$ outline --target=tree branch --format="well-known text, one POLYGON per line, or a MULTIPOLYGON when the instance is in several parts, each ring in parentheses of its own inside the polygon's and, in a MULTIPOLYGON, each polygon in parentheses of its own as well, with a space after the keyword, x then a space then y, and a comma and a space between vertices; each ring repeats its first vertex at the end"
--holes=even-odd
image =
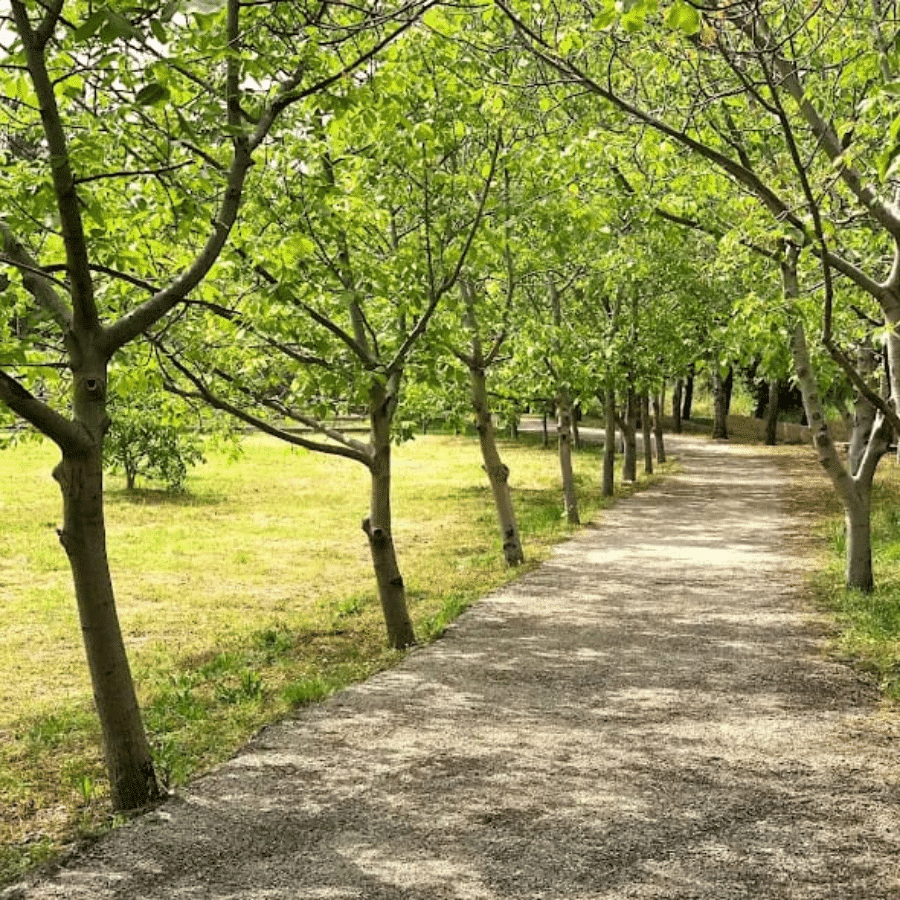
POLYGON ((24 48, 30 76, 39 104, 56 202, 60 219, 72 300, 72 323, 75 328, 91 330, 100 326, 95 300, 79 200, 72 172, 68 146, 52 82, 47 69, 44 48, 53 28, 62 5, 61 0, 54 0, 42 25, 42 34, 32 32, 23 0, 10 0, 14 19, 24 48), (49 27, 48 34, 43 33, 49 27))
POLYGON ((64 417, 33 395, 16 380, 0 369, 0 400, 15 413, 57 444, 64 453, 72 454, 85 453, 92 449, 93 445, 88 433, 76 423, 64 417))
POLYGON ((436 290, 432 287, 432 294, 429 305, 403 343, 389 365, 387 371, 392 372, 400 368, 417 340, 423 334, 443 295, 458 281, 467 257, 482 222, 487 201, 491 188, 502 143, 502 132, 499 128, 492 152, 489 171, 482 189, 476 214, 454 269, 446 275, 436 290))
POLYGON ((768 56, 779 75, 779 85, 783 86, 797 105, 803 118, 811 129, 824 153, 835 167, 842 180, 859 202, 872 216, 896 241, 900 241, 900 217, 890 204, 878 196, 871 185, 864 185, 860 173, 848 163, 842 144, 831 123, 824 119, 812 102, 805 90, 796 64, 781 55, 774 43, 772 33, 765 19, 757 12, 742 12, 736 4, 726 11, 726 15, 750 42, 759 53, 768 56))
MULTIPOLYGON (((323 425, 316 420, 294 413, 291 417, 334 440, 336 444, 327 444, 307 439, 272 424, 261 418, 238 407, 216 394, 169 351, 157 344, 157 349, 161 351, 169 362, 194 386, 196 392, 186 392, 171 379, 167 379, 165 386, 167 390, 180 396, 201 399, 206 403, 263 432, 286 442, 317 452, 339 456, 359 462, 370 468, 372 464, 371 454, 365 445, 323 425)), ((217 374, 227 377, 237 388, 265 406, 271 406, 262 398, 256 397, 233 381, 227 374, 217 370, 217 374)))
POLYGON ((63 330, 67 331, 72 327, 73 317, 71 309, 56 290, 53 284, 58 282, 45 273, 41 266, 33 259, 24 246, 15 237, 5 222, 0 219, 0 244, 3 248, 8 262, 20 270, 22 277, 22 284, 34 298, 38 305, 50 314, 63 330))
POLYGON ((223 198, 206 243, 194 260, 172 283, 104 330, 103 346, 108 356, 145 331, 186 297, 206 276, 220 255, 239 213, 246 177, 252 163, 251 149, 247 136, 240 131, 239 97, 236 93, 239 89, 239 69, 238 54, 230 51, 239 43, 239 0, 228 0, 226 35, 229 48, 226 83, 226 99, 229 126, 234 133, 232 137, 233 154, 223 198))
POLYGON ((239 312, 208 301, 188 301, 186 305, 202 308, 223 319, 232 323, 254 335, 258 339, 272 348, 277 350, 295 362, 301 365, 314 365, 322 367, 329 367, 333 362, 322 357, 300 352, 286 344, 269 337, 260 331, 239 312))
POLYGON ((291 302, 302 310, 319 325, 327 330, 345 344, 363 363, 366 368, 371 370, 378 367, 379 361, 365 346, 359 344, 356 339, 327 317, 320 313, 312 307, 296 298, 290 290, 280 283, 276 277, 263 265, 252 261, 246 251, 240 248, 234 248, 238 255, 252 266, 254 271, 269 284, 288 295, 291 302))
POLYGON ((773 216, 780 221, 787 222, 805 234, 805 223, 779 195, 762 181, 753 171, 746 168, 737 161, 670 125, 648 112, 635 106, 600 84, 574 63, 561 57, 542 38, 511 10, 506 0, 495 0, 496 4, 511 21, 525 44, 535 56, 573 81, 610 103, 636 121, 641 122, 670 137, 699 156, 706 159, 756 195, 773 216))

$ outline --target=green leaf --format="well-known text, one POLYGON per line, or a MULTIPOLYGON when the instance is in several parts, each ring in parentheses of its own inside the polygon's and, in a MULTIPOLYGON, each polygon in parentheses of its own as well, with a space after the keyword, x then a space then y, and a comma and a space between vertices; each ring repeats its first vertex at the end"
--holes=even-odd
POLYGON ((151 82, 142 87, 136 94, 135 101, 140 105, 146 106, 155 104, 168 99, 170 95, 168 88, 158 82, 151 82))
POLYGON ((167 41, 167 37, 165 29, 162 23, 157 19, 150 19, 150 29, 154 37, 161 43, 165 44, 167 41))
POLYGON ((429 124, 425 122, 418 122, 413 129, 413 136, 417 143, 427 143, 433 140, 435 135, 433 130, 429 124))
POLYGON ((101 37, 104 42, 111 43, 119 38, 141 38, 140 32, 134 27, 130 21, 120 14, 109 8, 104 11, 105 20, 101 32, 101 37))
POLYGON ((697 34, 701 26, 700 14, 694 7, 682 0, 676 0, 669 10, 666 16, 666 25, 673 30, 679 30, 687 35, 697 34))
POLYGON ((90 217, 99 227, 101 231, 106 231, 106 222, 103 213, 102 205, 93 198, 85 206, 90 217))
POLYGON ((198 140, 198 135, 191 123, 187 120, 179 108, 177 106, 175 109, 176 116, 180 127, 187 137, 194 141, 198 140))
POLYGON ((93 13, 79 26, 73 31, 73 39, 77 42, 82 42, 88 39, 94 35, 106 21, 106 9, 99 9, 93 13))
POLYGON ((604 30, 610 27, 617 20, 617 13, 616 8, 612 7, 604 10, 594 17, 592 24, 593 28, 597 30, 604 30))

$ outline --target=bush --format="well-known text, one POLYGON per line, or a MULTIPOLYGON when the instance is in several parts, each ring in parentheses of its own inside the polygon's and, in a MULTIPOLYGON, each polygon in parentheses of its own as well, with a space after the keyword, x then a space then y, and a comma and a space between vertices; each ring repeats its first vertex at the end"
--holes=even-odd
POLYGON ((164 483, 167 489, 174 492, 182 491, 189 469, 204 461, 203 451, 204 443, 197 429, 191 429, 183 408, 177 401, 162 392, 155 392, 133 400, 115 396, 110 401, 111 426, 105 440, 104 465, 107 470, 125 474, 127 490, 133 490, 138 477, 164 483))

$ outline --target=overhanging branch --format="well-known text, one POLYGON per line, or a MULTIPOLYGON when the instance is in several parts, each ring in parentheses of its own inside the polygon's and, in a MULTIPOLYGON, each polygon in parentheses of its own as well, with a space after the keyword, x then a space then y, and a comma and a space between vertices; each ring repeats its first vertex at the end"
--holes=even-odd
POLYGON ((64 453, 76 454, 89 452, 94 446, 87 432, 76 423, 59 414, 45 403, 37 398, 15 379, 0 369, 0 400, 15 413, 57 444, 64 453))

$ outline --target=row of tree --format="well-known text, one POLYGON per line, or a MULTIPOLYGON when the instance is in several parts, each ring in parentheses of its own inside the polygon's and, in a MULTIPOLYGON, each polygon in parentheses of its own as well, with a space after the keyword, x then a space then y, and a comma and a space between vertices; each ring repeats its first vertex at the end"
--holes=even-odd
MULTIPOLYGON (((60 539, 70 561, 116 808, 138 808, 159 794, 118 624, 106 552, 101 465, 111 411, 155 407, 162 389, 303 447, 356 460, 371 472, 370 508, 364 521, 389 639, 397 647, 414 642, 390 520, 391 447, 414 419, 474 412, 508 563, 523 559, 507 478, 492 435, 496 416, 552 407, 557 416, 567 513, 579 518, 568 457, 575 403, 594 403, 625 436, 627 477, 634 477, 637 421, 659 420, 662 385, 689 372, 708 371, 720 397, 729 365, 748 360, 775 386, 786 377, 792 357, 819 454, 848 510, 848 583, 871 588, 868 499, 876 464, 887 448, 900 372, 891 364, 881 385, 876 356, 896 361, 895 323, 900 316, 900 216, 892 202, 897 129, 891 115, 897 51, 894 10, 856 0, 835 7, 741 1, 699 7, 677 0, 660 12, 649 0, 599 5, 487 2, 460 9, 421 0, 391 4, 215 0, 96 7, 81 0, 12 0, 0 19, 2 145, 0 259, 6 268, 0 320, 0 399, 9 413, 55 441, 63 457, 55 472, 64 499, 60 539), (842 462, 826 429, 813 364, 837 385, 849 378, 859 396, 850 464, 842 462), (344 414, 367 416, 370 436, 362 441, 334 425, 344 414), (828 357, 806 343, 804 326, 821 318, 828 357)), ((604 468, 604 490, 612 492, 612 439, 604 468)))

